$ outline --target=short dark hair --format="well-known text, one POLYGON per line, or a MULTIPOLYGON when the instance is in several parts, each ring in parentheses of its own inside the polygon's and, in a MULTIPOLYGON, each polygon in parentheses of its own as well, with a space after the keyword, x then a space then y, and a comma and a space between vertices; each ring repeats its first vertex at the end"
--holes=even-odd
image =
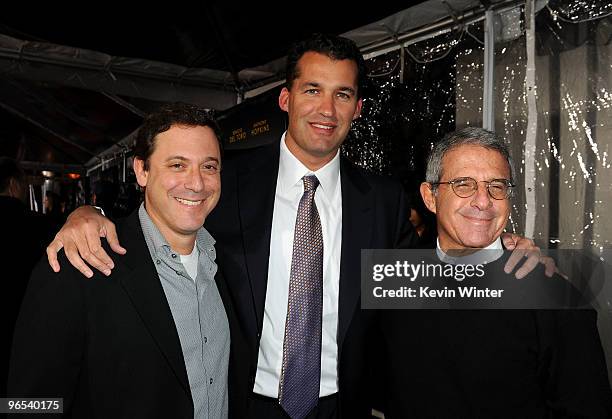
POLYGON ((220 130, 212 114, 205 109, 195 105, 191 104, 177 102, 164 105, 156 111, 146 116, 136 136, 136 141, 133 149, 134 157, 143 160, 145 170, 148 170, 148 160, 154 151, 157 135, 168 130, 173 126, 180 126, 195 127, 199 126, 208 127, 212 129, 219 143, 220 150, 222 150, 222 145, 220 139, 220 130))
POLYGON ((10 184, 11 179, 14 179, 20 183, 22 183, 24 179, 24 173, 20 167, 17 161, 11 158, 7 157, 0 157, 0 193, 4 194, 8 192, 10 184))
POLYGON ((354 41, 344 37, 330 34, 316 33, 300 41, 294 43, 290 48, 287 56, 286 69, 286 88, 291 89, 294 80, 299 77, 298 62, 305 53, 310 52, 315 52, 325 55, 334 60, 350 60, 356 63, 358 72, 357 77, 358 86, 357 97, 361 98, 368 83, 367 75, 368 71, 364 58, 354 41))

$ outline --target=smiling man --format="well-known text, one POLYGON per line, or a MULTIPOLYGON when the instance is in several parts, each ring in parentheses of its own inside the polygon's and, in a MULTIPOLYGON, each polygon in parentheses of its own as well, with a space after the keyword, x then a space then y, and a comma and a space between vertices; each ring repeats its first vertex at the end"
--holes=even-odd
POLYGON ((428 209, 436 214, 438 229, 438 247, 445 252, 464 253, 492 246, 501 249, 501 235, 505 228, 510 214, 510 203, 509 199, 515 177, 512 160, 503 142, 494 141, 495 137, 488 137, 485 132, 474 129, 465 129, 457 133, 435 147, 430 157, 426 175, 426 182, 421 185, 421 193, 428 209))
POLYGON ((20 397, 63 397, 66 417, 181 418, 226 418, 228 414, 228 369, 230 333, 224 302, 228 303, 222 281, 215 282, 216 270, 214 240, 202 225, 219 200, 221 158, 215 123, 206 112, 192 105, 174 104, 164 107, 146 118, 138 133, 134 153, 134 169, 138 183, 144 190, 144 203, 132 215, 118 223, 117 231, 129 252, 116 260, 116 267, 109 279, 96 274, 91 281, 83 281, 76 269, 67 266, 57 278, 45 263, 38 265, 32 276, 16 327, 9 378, 9 395, 20 397))
MULTIPOLYGON (((533 298, 536 303, 526 309, 499 310, 498 300, 449 303, 448 307, 462 307, 467 309, 407 310, 383 310, 382 316, 387 380, 387 418, 427 417, 444 418, 524 418, 571 417, 608 418, 612 411, 612 401, 605 360, 597 329, 595 311, 586 309, 540 310, 551 294, 567 295, 568 283, 558 275, 546 279, 539 268, 520 281, 504 273, 503 266, 508 255, 503 252, 500 237, 506 226, 510 213, 510 200, 516 179, 510 154, 503 140, 488 131, 478 128, 466 128, 450 134, 434 146, 428 160, 426 180, 420 187, 425 205, 437 216, 437 256, 447 264, 483 263, 485 275, 472 283, 483 288, 489 284, 506 284, 505 292, 512 294, 521 283, 528 292, 516 299, 520 304, 533 298)), ((440 287, 452 288, 454 284, 441 282, 440 287)))

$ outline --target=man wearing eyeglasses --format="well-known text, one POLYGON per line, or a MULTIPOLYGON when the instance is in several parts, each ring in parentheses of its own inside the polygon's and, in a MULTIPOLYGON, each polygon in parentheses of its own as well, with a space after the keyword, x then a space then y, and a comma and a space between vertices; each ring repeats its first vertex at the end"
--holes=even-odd
MULTIPOLYGON (((386 418, 425 417, 448 418, 586 417, 593 418, 612 417, 612 402, 605 361, 596 325, 596 313, 592 310, 457 310, 440 309, 436 310, 382 310, 382 325, 385 344, 387 403, 386 418)), ((495 276, 504 276, 503 267, 504 254, 500 237, 506 226, 510 212, 510 199, 516 176, 506 144, 491 132, 478 128, 466 128, 450 134, 434 147, 428 161, 426 180, 421 186, 421 193, 427 207, 436 214, 438 235, 436 255, 445 264, 456 264, 467 258, 483 261, 487 274, 478 281, 496 281, 495 276)), ((532 285, 538 268, 521 283, 532 285)), ((557 284, 567 287, 567 283, 557 276, 557 284)), ((508 277, 509 284, 517 284, 517 279, 508 277)), ((544 290, 555 278, 546 280, 544 290)))
POLYGON ((502 248, 500 236, 506 225, 510 212, 510 202, 508 198, 512 190, 515 175, 511 158, 504 143, 498 140, 492 135, 478 128, 467 128, 447 137, 435 147, 429 158, 425 181, 421 186, 421 194, 428 209, 436 214, 438 226, 438 248, 446 253, 451 249, 455 251, 465 248, 502 248))

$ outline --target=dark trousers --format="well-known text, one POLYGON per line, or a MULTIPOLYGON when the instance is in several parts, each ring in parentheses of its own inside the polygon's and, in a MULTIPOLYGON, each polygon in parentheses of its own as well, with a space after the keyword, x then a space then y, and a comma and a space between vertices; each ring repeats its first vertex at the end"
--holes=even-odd
MULTIPOLYGON (((277 398, 271 398, 252 393, 249 398, 249 406, 248 419, 288 419, 290 418, 280 405, 277 398)), ((337 419, 337 407, 338 399, 337 394, 321 397, 317 406, 307 415, 305 419, 337 419)))

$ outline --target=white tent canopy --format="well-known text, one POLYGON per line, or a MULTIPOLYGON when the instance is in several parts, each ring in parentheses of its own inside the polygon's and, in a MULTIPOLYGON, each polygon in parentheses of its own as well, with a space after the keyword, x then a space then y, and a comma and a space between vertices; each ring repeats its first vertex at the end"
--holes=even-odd
MULTIPOLYGON (((279 83, 284 77, 284 57, 260 66, 240 70, 235 78, 230 72, 203 68, 189 68, 178 65, 138 58, 118 57, 96 51, 42 42, 28 41, 0 34, 0 72, 22 79, 45 81, 122 96, 152 99, 159 101, 184 101, 219 110, 226 109, 240 102, 243 97, 251 97, 279 83)), ((413 42, 417 38, 428 37, 462 24, 483 18, 486 6, 497 9, 513 5, 518 1, 428 0, 378 21, 345 33, 344 35, 354 40, 368 57, 398 48, 402 44, 413 42)))

